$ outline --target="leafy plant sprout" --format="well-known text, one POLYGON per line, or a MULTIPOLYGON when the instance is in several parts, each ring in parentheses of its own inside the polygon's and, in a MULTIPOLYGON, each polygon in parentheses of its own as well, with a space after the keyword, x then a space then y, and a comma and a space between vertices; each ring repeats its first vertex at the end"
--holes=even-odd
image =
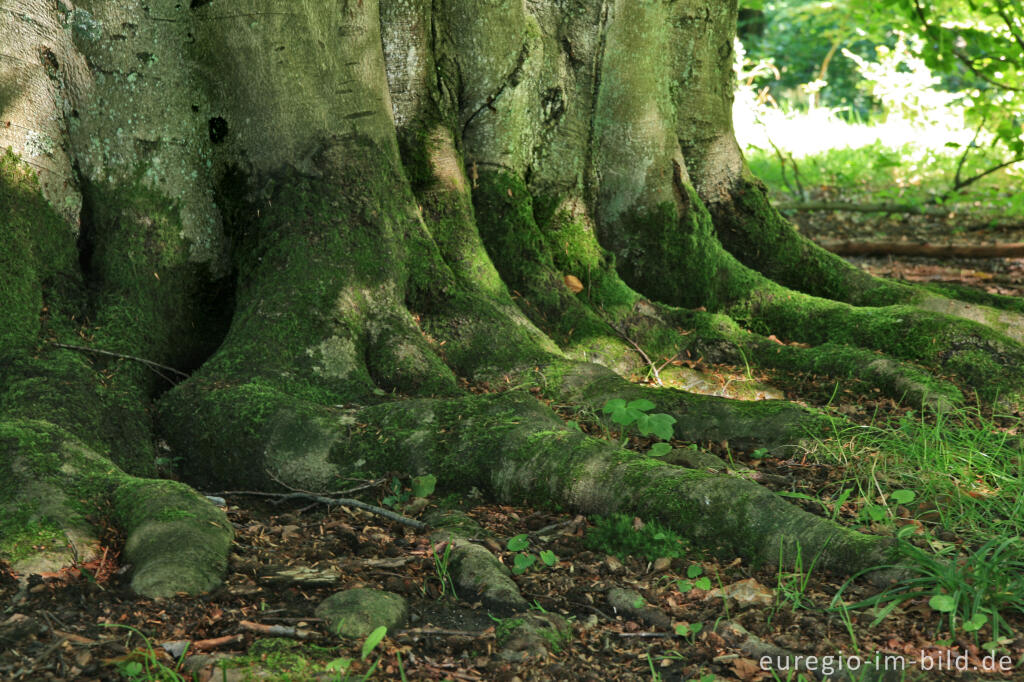
MULTIPOLYGON (((927 601, 928 606, 945 621, 945 630, 951 640, 961 631, 972 635, 976 641, 983 628, 989 627, 989 638, 981 646, 992 651, 1002 646, 1002 638, 1012 631, 1004 615, 1008 612, 1024 613, 1024 548, 1018 538, 992 538, 974 551, 958 556, 949 547, 936 554, 917 547, 901 538, 898 548, 898 562, 880 568, 905 570, 911 574, 877 595, 847 606, 852 609, 870 607, 879 609, 871 627, 882 622, 894 609, 911 600, 927 601)), ((839 604, 845 584, 833 599, 833 605, 839 604)))
POLYGON ((452 542, 445 542, 443 552, 439 553, 437 547, 433 548, 431 554, 433 559, 435 574, 440 584, 440 596, 443 597, 450 593, 453 597, 457 597, 455 590, 453 578, 450 571, 450 566, 452 547, 452 542))
MULTIPOLYGON (((603 413, 615 423, 621 426, 622 446, 626 445, 628 438, 625 434, 628 427, 634 424, 641 436, 655 436, 663 441, 669 441, 673 436, 676 419, 670 415, 662 413, 647 413, 657 406, 649 400, 639 399, 627 402, 623 399, 616 398, 606 402, 602 409, 603 413)), ((652 445, 646 454, 652 457, 661 457, 671 451, 672 447, 668 442, 659 442, 652 445)))
POLYGON ((535 565, 538 558, 545 567, 552 568, 558 563, 558 557, 552 550, 542 550, 536 555, 526 551, 530 545, 529 537, 524 533, 511 537, 507 542, 506 547, 510 552, 514 552, 513 560, 512 573, 516 575, 521 575, 535 565))
POLYGON ((133 656, 117 664, 120 671, 126 678, 133 681, 138 680, 166 682, 185 682, 185 678, 177 672, 182 666, 187 651, 187 647, 180 655, 175 668, 169 668, 160 661, 149 638, 139 630, 127 625, 112 623, 104 623, 103 627, 123 628, 141 639, 144 646, 138 656, 133 656))
MULTIPOLYGON (((365 682, 371 678, 381 662, 380 658, 374 661, 364 673, 358 678, 352 677, 347 673, 355 659, 345 657, 339 657, 325 664, 325 670, 335 673, 334 682, 346 682, 357 679, 361 682, 365 682)), ((365 661, 370 655, 381 643, 387 635, 387 627, 379 626, 370 633, 364 641, 361 650, 361 660, 365 661)), ((399 671, 403 682, 406 678, 399 654, 398 661, 399 671)))

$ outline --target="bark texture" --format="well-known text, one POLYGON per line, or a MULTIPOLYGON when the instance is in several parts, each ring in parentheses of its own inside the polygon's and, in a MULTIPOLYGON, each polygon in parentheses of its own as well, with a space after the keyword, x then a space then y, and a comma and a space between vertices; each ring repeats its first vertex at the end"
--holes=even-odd
POLYGON ((638 0, 331 0, 313 3, 274 1, 85 0, 77 4, 0 0, 0 148, 0 328, 0 554, 33 571, 43 543, 50 564, 80 560, 94 544, 83 499, 111 499, 114 518, 128 529, 136 590, 153 596, 210 589, 222 571, 231 535, 223 514, 182 484, 153 480, 160 459, 177 459, 182 478, 198 487, 298 487, 330 492, 342 478, 396 469, 435 474, 448 489, 478 487, 499 500, 568 505, 583 512, 627 511, 654 517, 693 539, 756 559, 821 552, 823 565, 854 571, 881 561, 880 543, 799 511, 746 480, 666 465, 571 431, 530 393, 595 411, 611 398, 646 398, 677 418, 676 437, 784 449, 821 432, 822 416, 780 401, 742 403, 631 383, 625 378, 684 355, 862 377, 895 396, 942 408, 963 399, 957 386, 930 373, 954 376, 987 397, 1015 401, 1021 394, 1024 359, 1019 309, 997 296, 978 302, 873 279, 801 238, 768 203, 764 188, 747 170, 731 129, 734 2, 638 0), (470 395, 466 383, 491 386, 498 395, 470 395), (770 334, 812 346, 779 346, 770 334))

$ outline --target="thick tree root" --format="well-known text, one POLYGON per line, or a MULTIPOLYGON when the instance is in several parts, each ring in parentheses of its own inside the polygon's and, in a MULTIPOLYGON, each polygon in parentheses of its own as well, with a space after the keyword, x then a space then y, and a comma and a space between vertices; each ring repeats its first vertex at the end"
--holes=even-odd
POLYGON ((8 456, 2 461, 4 486, 0 500, 0 526, 4 527, 3 555, 14 560, 14 571, 37 572, 95 560, 99 543, 88 517, 106 513, 127 535, 123 559, 132 566, 132 590, 145 597, 168 597, 180 592, 195 594, 211 590, 221 582, 233 533, 224 513, 182 483, 131 477, 64 430, 46 422, 30 420, 7 420, 0 422, 0 447, 8 456), (53 550, 41 554, 25 545, 39 541, 39 531, 53 550), (102 500, 110 501, 111 511, 102 508, 102 500))
POLYGON ((631 400, 643 398, 655 403, 657 411, 676 417, 675 436, 681 440, 697 442, 729 442, 732 447, 740 449, 768 448, 779 452, 800 447, 805 442, 826 433, 832 421, 822 414, 785 401, 737 401, 719 397, 698 395, 678 390, 631 383, 601 365, 581 363, 563 363, 540 372, 538 381, 545 393, 560 402, 587 408, 596 413, 612 398, 631 400))
MULTIPOLYGON (((687 349, 710 360, 741 364, 748 361, 763 367, 826 374, 842 378, 855 376, 894 398, 921 407, 944 409, 963 401, 959 390, 947 382, 931 376, 917 367, 853 345, 828 342, 814 349, 786 346, 742 329, 726 316, 684 310, 660 303, 649 303, 620 280, 590 230, 581 229, 565 216, 552 215, 545 230, 537 225, 531 198, 521 181, 503 171, 484 172, 474 197, 483 234, 503 278, 523 294, 519 304, 531 320, 561 344, 570 355, 604 364, 624 376, 638 371, 645 362, 631 344, 660 360, 681 357, 687 349), (583 290, 573 293, 563 281, 564 273, 584 275, 583 290)), ((804 297, 818 305, 851 309, 841 304, 804 297)), ((776 296, 800 296, 774 286, 776 296)), ((868 348, 871 340, 859 339, 868 348)))
POLYGON ((270 400, 243 387, 189 391, 189 401, 166 400, 162 407, 163 420, 176 451, 192 454, 186 469, 217 459, 213 471, 203 470, 202 483, 217 486, 246 470, 252 483, 280 480, 293 487, 328 487, 335 478, 397 470, 433 474, 449 489, 467 490, 474 486, 501 502, 563 507, 586 514, 631 513, 654 518, 704 546, 723 549, 756 561, 781 561, 790 566, 797 556, 820 555, 819 566, 848 572, 880 563, 885 543, 797 509, 749 480, 673 467, 566 428, 550 410, 523 392, 455 399, 411 399, 352 409, 314 407, 278 394, 270 400))

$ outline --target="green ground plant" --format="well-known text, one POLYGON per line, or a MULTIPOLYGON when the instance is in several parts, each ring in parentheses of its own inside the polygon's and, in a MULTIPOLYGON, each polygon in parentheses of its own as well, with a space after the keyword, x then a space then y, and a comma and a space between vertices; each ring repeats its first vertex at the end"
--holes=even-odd
POLYGON ((711 582, 709 577, 703 575, 704 571, 703 567, 698 564, 691 564, 686 571, 686 579, 680 579, 676 581, 676 586, 679 591, 684 594, 695 588, 706 591, 711 590, 711 582))
POLYGON ((591 550, 613 555, 623 560, 630 555, 652 560, 663 557, 673 558, 685 556, 689 548, 681 537, 672 531, 653 521, 637 524, 633 517, 623 514, 612 514, 605 517, 599 517, 588 531, 584 539, 585 546, 591 550))
POLYGON ((118 670, 127 680, 153 682, 185 682, 185 678, 178 672, 188 650, 182 652, 174 668, 169 667, 160 661, 149 638, 135 627, 119 624, 103 624, 107 627, 120 628, 127 630, 142 641, 142 648, 137 650, 126 659, 117 663, 118 670))
MULTIPOLYGON (((324 666, 327 671, 335 674, 334 682, 348 682, 353 679, 362 682, 370 679, 379 666, 381 659, 376 659, 360 677, 351 677, 348 671, 355 659, 344 657, 340 657, 332 660, 324 666)), ((369 634, 363 643, 361 651, 361 660, 365 662, 371 654, 381 643, 387 635, 387 627, 380 626, 369 634)), ((399 657, 399 669, 401 673, 401 679, 405 681, 405 674, 399 657)))
POLYGON ((788 604, 791 610, 795 611, 808 606, 807 591, 815 566, 820 555, 814 556, 805 571, 802 550, 798 542, 796 552, 796 556, 793 571, 786 571, 782 569, 782 561, 778 562, 780 567, 777 575, 776 598, 771 615, 772 617, 783 604, 788 604))
MULTIPOLYGON (((635 426, 640 435, 645 437, 654 436, 664 441, 670 441, 674 434, 673 426, 677 420, 669 414, 649 412, 657 406, 651 400, 642 399, 628 401, 616 398, 607 401, 601 410, 612 422, 620 426, 623 447, 628 441, 627 432, 630 426, 635 426)), ((667 442, 655 442, 646 453, 651 457, 662 457, 672 450, 672 446, 667 442)))
POLYGON ((432 555, 435 573, 440 585, 440 596, 443 597, 450 593, 453 597, 457 598, 452 575, 450 569, 452 545, 450 542, 445 542, 443 551, 439 552, 435 546, 432 551, 432 555))
MULTIPOLYGON (((971 635, 977 642, 982 631, 989 635, 982 647, 990 651, 1003 647, 1011 641, 1012 632, 1005 616, 1008 612, 1024 613, 1024 551, 1018 538, 992 538, 973 551, 958 556, 951 549, 933 554, 904 540, 898 545, 898 562, 881 568, 898 568, 911 574, 879 594, 845 607, 850 609, 873 608, 877 610, 872 626, 878 625, 897 608, 911 601, 926 601, 939 618, 936 636, 944 632, 951 643, 960 632, 971 635)), ((842 588, 833 599, 833 605, 841 604, 842 588)))
POLYGON ((875 609, 874 626, 900 606, 915 601, 926 602, 938 621, 936 633, 953 641, 959 633, 969 635, 988 649, 1000 648, 1011 633, 1005 614, 1024 611, 1024 548, 1019 539, 1024 529, 1024 484, 1021 480, 1020 418, 988 415, 976 407, 938 413, 909 413, 890 423, 840 429, 828 443, 814 450, 818 461, 842 465, 860 492, 853 502, 862 505, 857 518, 880 529, 888 526, 898 537, 897 553, 891 568, 899 566, 910 575, 878 595, 846 607, 875 609), (914 544, 907 540, 914 535, 921 536, 914 544))
POLYGON ((411 478, 410 490, 405 490, 401 480, 397 477, 393 477, 390 486, 390 494, 382 498, 382 504, 393 509, 397 509, 403 506, 414 498, 426 498, 433 494, 436 487, 437 479, 432 473, 411 478))
POLYGON ((552 550, 542 550, 536 554, 527 551, 531 545, 527 534, 518 534, 507 541, 506 547, 509 551, 514 553, 513 560, 512 573, 519 576, 536 565, 539 558, 542 565, 552 569, 557 563, 559 558, 552 550))
POLYGON ((695 645, 697 636, 703 629, 703 623, 699 622, 676 625, 674 629, 676 635, 685 638, 691 646, 695 645))
POLYGON ((780 496, 787 497, 794 499, 800 499, 815 502, 821 505, 826 515, 832 520, 836 520, 842 507, 849 499, 853 492, 853 488, 845 488, 832 500, 825 500, 803 493, 784 491, 779 493, 780 496))
POLYGON ((1018 417, 986 416, 977 406, 941 413, 909 413, 892 423, 837 429, 832 439, 818 443, 811 454, 818 462, 843 466, 859 491, 852 501, 860 505, 861 520, 877 523, 910 522, 927 532, 945 531, 979 545, 991 538, 1007 538, 1024 535, 1024 482, 1020 476, 1022 457, 1019 438, 1013 434, 1023 426, 1018 417))

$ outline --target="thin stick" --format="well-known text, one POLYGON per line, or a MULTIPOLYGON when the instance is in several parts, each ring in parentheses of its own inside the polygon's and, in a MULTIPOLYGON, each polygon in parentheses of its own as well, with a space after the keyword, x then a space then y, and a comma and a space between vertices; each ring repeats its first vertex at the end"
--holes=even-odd
POLYGON ((290 626, 276 625, 267 625, 250 621, 243 620, 239 622, 239 627, 246 630, 268 635, 282 637, 288 637, 300 639, 307 639, 315 634, 313 631, 290 626))
POLYGON ((651 369, 655 383, 659 386, 663 386, 660 376, 658 368, 651 359, 641 347, 623 331, 610 321, 606 319, 606 323, 626 341, 631 345, 651 369))
POLYGON ((228 635, 215 638, 193 641, 190 647, 191 650, 210 650, 241 643, 244 641, 244 635, 238 634, 234 635, 228 635))
POLYGON ((580 517, 576 516, 568 520, 561 521, 551 524, 529 534, 536 537, 540 537, 560 528, 571 525, 580 521, 580 517))
POLYGON ((474 631, 431 628, 415 628, 411 629, 399 630, 395 636, 427 635, 430 636, 460 636, 476 638, 493 638, 495 635, 493 628, 488 631, 474 631))
POLYGON ((52 343, 55 347, 79 351, 134 361, 142 363, 166 380, 173 383, 172 381, 156 370, 161 369, 175 374, 184 378, 188 378, 188 374, 174 368, 140 357, 98 349, 82 346, 58 343, 52 343))
POLYGON ((425 530, 428 525, 421 522, 380 507, 349 498, 332 498, 311 493, 299 492, 282 494, 257 491, 225 491, 220 495, 243 495, 272 497, 282 501, 290 499, 306 499, 327 505, 336 506, 346 506, 358 508, 375 514, 418 530, 425 530))

